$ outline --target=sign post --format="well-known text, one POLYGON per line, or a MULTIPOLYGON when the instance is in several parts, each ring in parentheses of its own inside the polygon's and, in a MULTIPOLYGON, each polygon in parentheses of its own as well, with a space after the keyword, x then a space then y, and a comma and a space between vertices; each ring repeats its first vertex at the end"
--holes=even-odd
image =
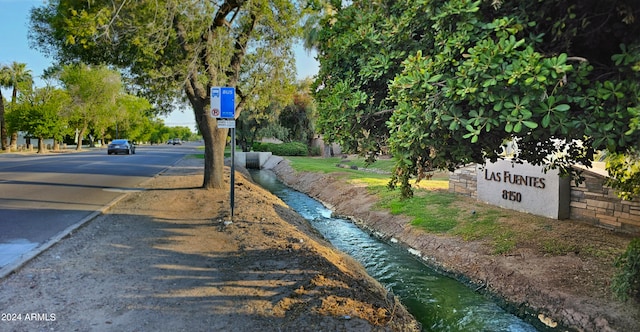
POLYGON ((210 96, 210 116, 217 119, 218 128, 229 128, 231 131, 231 163, 230 186, 230 199, 231 221, 233 221, 234 213, 235 199, 234 195, 235 181, 235 97, 235 88, 231 87, 211 87, 210 96))

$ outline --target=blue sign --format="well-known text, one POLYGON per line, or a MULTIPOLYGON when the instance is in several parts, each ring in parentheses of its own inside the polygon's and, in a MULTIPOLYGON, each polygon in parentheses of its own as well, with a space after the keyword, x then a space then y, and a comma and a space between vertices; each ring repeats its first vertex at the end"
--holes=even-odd
POLYGON ((210 115, 215 118, 234 119, 235 117, 235 88, 231 87, 212 87, 210 95, 210 115))

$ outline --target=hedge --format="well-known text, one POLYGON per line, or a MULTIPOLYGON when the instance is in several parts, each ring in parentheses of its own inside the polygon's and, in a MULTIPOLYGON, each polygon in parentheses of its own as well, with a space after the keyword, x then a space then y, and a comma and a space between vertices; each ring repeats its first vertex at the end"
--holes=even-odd
POLYGON ((271 152, 275 155, 280 156, 307 156, 309 152, 306 144, 299 142, 292 142, 288 143, 283 143, 279 144, 271 143, 253 143, 253 151, 260 152, 271 152))

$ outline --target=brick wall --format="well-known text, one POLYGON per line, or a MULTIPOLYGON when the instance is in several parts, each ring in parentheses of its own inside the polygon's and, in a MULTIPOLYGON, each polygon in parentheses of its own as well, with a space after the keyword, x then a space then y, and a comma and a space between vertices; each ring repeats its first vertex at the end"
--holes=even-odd
MULTIPOLYGON (((605 185, 606 176, 590 170, 583 170, 584 182, 577 186, 572 182, 571 187, 570 220, 585 222, 598 226, 629 233, 640 234, 640 198, 629 201, 621 200, 616 194, 615 190, 605 185)), ((472 165, 461 168, 449 174, 449 191, 454 193, 477 198, 477 183, 476 166, 472 165)))

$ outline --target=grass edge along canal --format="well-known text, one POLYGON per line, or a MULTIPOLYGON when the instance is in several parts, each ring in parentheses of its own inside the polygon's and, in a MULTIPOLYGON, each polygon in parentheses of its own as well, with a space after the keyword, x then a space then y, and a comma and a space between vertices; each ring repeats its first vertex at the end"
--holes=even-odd
POLYGON ((612 261, 623 252, 611 248, 601 247, 578 240, 574 241, 554 231, 554 225, 557 221, 552 219, 521 212, 504 209, 479 202, 472 198, 448 192, 448 172, 435 172, 430 179, 411 183, 414 190, 414 196, 410 198, 401 198, 399 189, 391 190, 388 186, 394 164, 393 159, 379 159, 370 165, 366 165, 364 158, 352 156, 348 158, 294 157, 285 157, 296 172, 319 172, 333 175, 349 183, 366 186, 368 191, 378 197, 376 209, 385 210, 394 215, 401 215, 409 217, 413 226, 429 233, 459 237, 466 241, 482 241, 490 246, 493 255, 507 255, 512 253, 520 246, 531 247, 545 255, 559 256, 578 251, 582 255, 608 258, 612 261))

